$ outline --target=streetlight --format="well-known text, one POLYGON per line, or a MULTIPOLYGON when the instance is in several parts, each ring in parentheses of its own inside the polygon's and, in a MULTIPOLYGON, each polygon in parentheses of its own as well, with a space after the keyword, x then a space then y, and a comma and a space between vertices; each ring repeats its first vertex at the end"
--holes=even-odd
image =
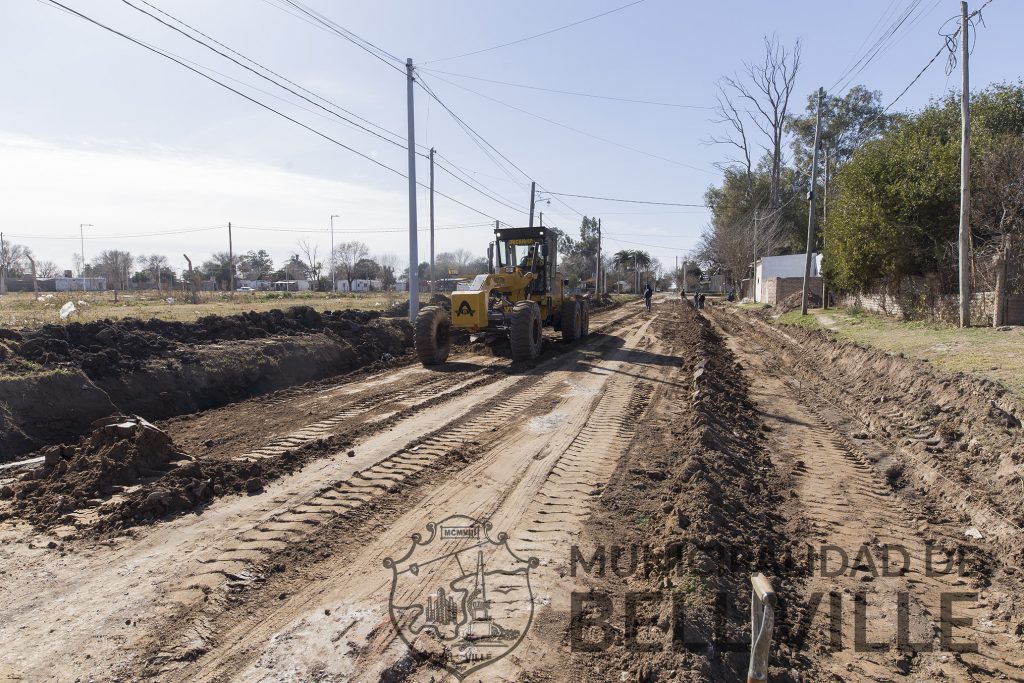
MULTIPOLYGON (((80 237, 81 249, 80 253, 81 261, 79 277, 84 277, 85 258, 84 253, 84 227, 94 227, 94 224, 80 224, 80 237)), ((84 291, 85 284, 83 280, 82 286, 84 291)))
POLYGON ((330 216, 331 232, 331 260, 332 282, 332 287, 333 291, 337 291, 335 258, 334 245, 334 218, 341 217, 335 213, 330 216))

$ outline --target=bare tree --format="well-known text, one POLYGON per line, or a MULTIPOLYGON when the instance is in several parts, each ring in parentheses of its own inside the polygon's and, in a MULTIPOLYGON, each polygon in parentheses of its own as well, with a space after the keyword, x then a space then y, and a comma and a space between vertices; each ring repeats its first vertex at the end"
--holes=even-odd
POLYGON ((1002 326, 1011 264, 1018 260, 1024 229, 1024 136, 1009 134, 996 139, 978 158, 975 188, 973 192, 973 206, 979 243, 975 245, 973 270, 979 261, 991 263, 991 267, 982 269, 990 273, 992 282, 987 283, 994 290, 994 326, 1002 326))
POLYGON ((23 273, 27 259, 28 249, 23 246, 5 241, 0 248, 0 293, 6 293, 6 278, 11 277, 20 277, 23 273))
POLYGON ((36 265, 37 273, 37 277, 42 278, 52 278, 56 277, 60 274, 60 270, 56 263, 46 260, 48 261, 37 261, 36 265))
POLYGON ((382 286, 386 291, 391 289, 396 284, 396 277, 395 272, 398 262, 397 256, 394 253, 388 252, 377 256, 376 261, 380 264, 381 270, 381 274, 382 286))
POLYGON ((781 237, 781 190, 783 161, 783 146, 790 103, 801 58, 801 43, 798 39, 791 50, 784 47, 776 35, 764 36, 764 56, 761 62, 743 62, 743 68, 735 74, 721 77, 717 84, 716 109, 718 116, 715 122, 724 126, 724 132, 710 138, 710 142, 734 148, 722 166, 741 167, 745 175, 750 204, 754 207, 751 225, 753 254, 773 251, 781 237), (760 156, 762 151, 767 163, 769 183, 766 211, 761 209, 762 203, 755 193, 754 170, 760 156))
POLYGON ((319 246, 306 239, 300 239, 297 243, 300 255, 304 263, 309 274, 310 279, 316 282, 320 280, 323 267, 323 263, 317 259, 319 246))
POLYGON ((340 275, 348 282, 348 290, 352 291, 352 281, 355 279, 356 267, 359 261, 369 256, 369 249, 366 244, 359 241, 350 241, 340 243, 335 246, 335 256, 336 266, 340 275))

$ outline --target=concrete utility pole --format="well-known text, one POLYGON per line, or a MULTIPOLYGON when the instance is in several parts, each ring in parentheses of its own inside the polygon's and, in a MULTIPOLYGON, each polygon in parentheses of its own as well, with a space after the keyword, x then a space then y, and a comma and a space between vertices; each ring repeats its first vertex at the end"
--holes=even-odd
MULTIPOLYGON (((80 224, 80 250, 81 248, 80 256, 81 260, 79 276, 80 278, 84 278, 84 270, 86 262, 84 252, 84 227, 95 227, 91 224, 80 224)), ((83 290, 85 289, 85 285, 83 281, 83 290)))
POLYGON ((429 155, 430 164, 429 203, 430 231, 430 267, 431 293, 433 294, 435 290, 435 272, 434 268, 435 246, 435 231, 434 192, 435 172, 434 165, 435 149, 431 147, 429 155))
MULTIPOLYGON (((824 173, 822 210, 823 212, 823 224, 827 224, 828 189, 830 173, 828 147, 823 150, 824 173)), ((827 285, 823 273, 819 273, 822 279, 822 305, 823 309, 828 309, 827 285)), ((824 232, 823 235, 823 247, 822 252, 824 252, 824 232)))
POLYGON ((410 322, 415 322, 418 312, 419 297, 417 232, 416 183, 415 131, 414 116, 414 75, 412 58, 408 58, 406 63, 407 77, 407 120, 408 128, 407 139, 409 194, 409 315, 410 322))
POLYGON ((535 182, 531 182, 530 212, 529 219, 529 226, 530 228, 534 227, 534 214, 535 206, 536 184, 535 182))
POLYGON ((961 199, 959 233, 959 269, 960 327, 970 327, 970 304, 971 296, 969 274, 970 242, 970 163, 970 101, 969 78, 969 26, 968 3, 964 0, 961 4, 961 55, 962 77, 962 99, 961 103, 962 119, 961 184, 961 199))
POLYGON ((805 264, 802 292, 801 309, 801 315, 807 315, 809 283, 812 260, 812 254, 814 246, 815 222, 816 218, 815 211, 815 194, 817 178, 818 160, 818 151, 820 139, 821 115, 821 109, 824 92, 824 88, 819 88, 817 101, 814 146, 812 156, 812 164, 811 177, 808 195, 809 212, 805 264))
POLYGON ((331 263, 332 285, 332 291, 337 291, 336 268, 334 242, 334 219, 341 216, 333 213, 330 217, 331 247, 331 263))
POLYGON ((229 250, 229 292, 233 293, 235 289, 234 282, 234 266, 233 253, 232 230, 232 225, 230 221, 228 224, 229 250))
POLYGON ((598 217, 598 237, 596 261, 595 280, 595 294, 600 296, 601 290, 601 252, 602 226, 601 219, 598 217))

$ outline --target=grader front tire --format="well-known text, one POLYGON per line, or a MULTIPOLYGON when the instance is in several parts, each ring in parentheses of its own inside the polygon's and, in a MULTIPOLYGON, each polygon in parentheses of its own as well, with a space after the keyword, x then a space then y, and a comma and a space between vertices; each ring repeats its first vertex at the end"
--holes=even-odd
POLYGON ((446 311, 442 308, 435 306, 428 306, 421 309, 416 319, 415 332, 415 348, 418 358, 424 366, 430 366, 442 364, 446 361, 449 355, 451 346, 450 331, 451 324, 446 311))
POLYGON ((521 301, 514 306, 511 318, 509 334, 512 357, 514 361, 533 360, 540 356, 542 341, 542 324, 539 307, 536 303, 529 301, 521 301))
POLYGON ((582 323, 581 314, 582 313, 580 305, 575 300, 567 300, 562 303, 560 311, 561 325, 561 332, 563 341, 570 343, 578 339, 581 335, 581 327, 582 323))

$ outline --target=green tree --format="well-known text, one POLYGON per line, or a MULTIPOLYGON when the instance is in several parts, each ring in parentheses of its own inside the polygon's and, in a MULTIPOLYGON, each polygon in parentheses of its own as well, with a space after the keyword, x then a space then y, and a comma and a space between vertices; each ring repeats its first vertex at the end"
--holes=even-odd
MULTIPOLYGON (((899 119, 882 136, 863 145, 836 176, 837 195, 824 226, 825 276, 840 290, 854 291, 866 289, 877 278, 896 286, 904 276, 931 276, 941 281, 954 263, 959 217, 960 107, 958 94, 951 93, 916 114, 899 119)), ((972 97, 972 156, 982 160, 993 149, 1024 133, 1024 88, 1017 84, 992 86, 972 97)), ((990 234, 972 224, 976 250, 990 234)), ((974 175, 981 173, 976 165, 974 175)))
POLYGON ((273 262, 269 254, 266 250, 261 249, 257 251, 251 250, 246 253, 237 259, 237 268, 241 276, 246 279, 257 280, 266 279, 274 271, 273 262))

